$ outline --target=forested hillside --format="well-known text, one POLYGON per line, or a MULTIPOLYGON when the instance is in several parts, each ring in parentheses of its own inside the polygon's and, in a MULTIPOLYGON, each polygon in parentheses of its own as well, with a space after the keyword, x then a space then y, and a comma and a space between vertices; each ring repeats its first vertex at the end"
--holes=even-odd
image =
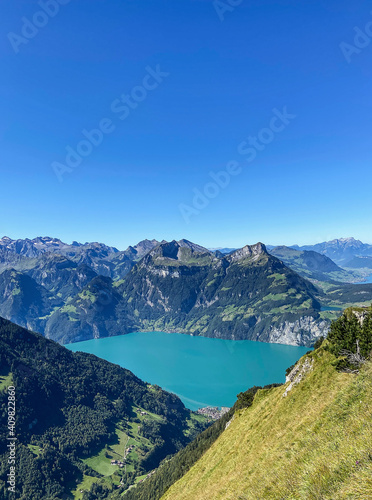
POLYGON ((126 370, 94 356, 82 353, 73 353, 56 343, 0 318, 0 413, 1 417, 0 438, 0 498, 8 498, 6 486, 7 475, 9 471, 7 443, 7 386, 14 386, 16 402, 16 479, 18 498, 40 500, 71 498, 74 490, 76 498, 81 498, 80 490, 87 490, 93 482, 102 482, 111 489, 119 487, 125 489, 140 476, 156 468, 163 459, 181 449, 200 431, 206 427, 206 420, 186 409, 179 398, 155 386, 150 386, 126 370), (123 461, 124 452, 129 446, 133 446, 125 459, 125 468, 111 464, 111 460, 123 461))

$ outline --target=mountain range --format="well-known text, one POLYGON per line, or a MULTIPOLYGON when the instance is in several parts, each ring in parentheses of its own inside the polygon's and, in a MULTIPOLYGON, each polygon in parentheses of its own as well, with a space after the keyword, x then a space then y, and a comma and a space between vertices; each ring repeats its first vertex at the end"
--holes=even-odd
POLYGON ((292 248, 303 251, 313 251, 325 255, 334 261, 338 265, 344 266, 355 257, 361 257, 372 256, 372 245, 366 244, 349 236, 348 238, 342 238, 313 245, 307 245, 299 247, 298 245, 291 246, 292 248))
POLYGON ((75 241, 69 245, 56 238, 44 237, 39 237, 32 239, 23 239, 13 240, 7 237, 3 237, 0 241, 0 270, 6 268, 12 263, 17 270, 26 270, 35 266, 35 260, 46 254, 55 254, 64 256, 79 265, 85 264, 92 268, 96 273, 105 276, 109 276, 115 279, 124 276, 134 264, 134 262, 138 260, 150 250, 160 243, 155 240, 144 240, 134 246, 129 246, 126 250, 122 251, 104 244, 95 242, 82 244, 75 241))
MULTIPOLYGON (((352 262, 353 258, 372 257, 372 245, 364 243, 351 237, 346 238, 342 238, 320 243, 313 245, 307 245, 303 246, 295 245, 289 247, 299 251, 309 251, 324 255, 340 266, 352 268, 359 268, 363 266, 358 265, 354 266, 352 262)), ((219 251, 225 254, 229 253, 237 249, 235 248, 226 248, 220 247, 210 250, 219 251)), ((267 248, 270 253, 274 249, 285 247, 272 245, 267 245, 267 248)))
POLYGON ((372 299, 372 285, 347 285, 360 279, 360 269, 342 269, 327 256, 311 250, 298 250, 287 247, 276 247, 268 251, 262 242, 223 254, 220 250, 210 250, 186 240, 168 242, 152 240, 145 240, 122 251, 100 243, 73 243, 68 245, 55 238, 41 237, 30 240, 13 240, 4 236, 0 241, 0 315, 22 326, 41 332, 49 338, 65 343, 138 331, 158 330, 229 339, 246 339, 297 345, 311 345, 318 336, 327 331, 330 322, 344 306, 355 304, 363 305, 372 299))

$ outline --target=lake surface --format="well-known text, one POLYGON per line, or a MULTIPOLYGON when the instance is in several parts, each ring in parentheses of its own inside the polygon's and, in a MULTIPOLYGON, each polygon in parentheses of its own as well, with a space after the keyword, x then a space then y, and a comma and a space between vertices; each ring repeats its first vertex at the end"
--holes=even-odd
POLYGON ((370 275, 367 277, 366 277, 365 281, 359 282, 354 284, 363 284, 372 283, 372 274, 370 275))
POLYGON ((174 333, 149 332, 147 333, 133 333, 125 335, 85 341, 66 345, 72 352, 81 351, 90 353, 131 370, 136 376, 149 383, 159 385, 164 389, 178 395, 187 407, 193 410, 207 406, 232 406, 236 400, 236 395, 255 385, 263 386, 272 383, 280 383, 285 381, 285 370, 310 349, 306 347, 299 347, 250 341, 237 341, 206 338, 174 333))

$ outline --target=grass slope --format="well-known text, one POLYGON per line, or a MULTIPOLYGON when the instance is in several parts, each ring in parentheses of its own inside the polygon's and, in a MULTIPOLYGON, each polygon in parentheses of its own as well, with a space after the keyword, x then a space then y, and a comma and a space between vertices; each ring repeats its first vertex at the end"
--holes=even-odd
POLYGON ((230 425, 212 446, 184 477, 174 484, 162 498, 166 500, 213 500, 302 499, 326 500, 357 499, 364 500, 372 498, 372 366, 369 362, 358 376, 337 372, 331 363, 335 358, 322 348, 302 358, 301 363, 307 358, 313 359, 313 368, 298 385, 289 392, 287 397, 283 398, 285 386, 258 392, 251 407, 238 411, 230 425))

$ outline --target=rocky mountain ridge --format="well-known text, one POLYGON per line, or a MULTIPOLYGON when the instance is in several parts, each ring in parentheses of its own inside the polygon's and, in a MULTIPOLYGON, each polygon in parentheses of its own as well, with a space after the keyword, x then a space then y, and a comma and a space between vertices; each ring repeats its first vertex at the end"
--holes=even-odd
POLYGON ((320 318, 320 306, 316 297, 317 291, 313 285, 288 268, 279 260, 268 253, 262 243, 245 247, 229 255, 219 258, 208 250, 190 243, 172 241, 158 245, 141 259, 122 280, 114 282, 97 277, 64 308, 56 311, 47 319, 45 330, 48 336, 55 339, 58 329, 65 335, 56 339, 66 343, 79 334, 79 340, 140 330, 156 330, 185 333, 218 338, 243 339, 280 342, 284 340, 297 345, 311 343, 328 322, 320 318), (290 336, 287 331, 291 324, 296 325, 294 335, 290 336), (106 300, 99 306, 102 296, 106 300))
POLYGON ((123 251, 97 243, 66 245, 56 238, 45 238, 24 241, 2 238, 0 248, 0 312, 5 317, 63 343, 120 334, 138 330, 160 330, 221 338, 246 339, 302 345, 309 345, 328 328, 329 323, 343 304, 353 303, 360 304, 372 299, 372 285, 348 285, 340 283, 330 288, 331 281, 343 271, 325 255, 283 247, 268 251, 264 244, 249 245, 226 254, 215 252, 184 239, 172 242, 145 240, 123 251), (316 276, 329 281, 326 287, 327 293, 306 280, 316 276), (332 312, 323 312, 322 303, 326 304, 332 312))

